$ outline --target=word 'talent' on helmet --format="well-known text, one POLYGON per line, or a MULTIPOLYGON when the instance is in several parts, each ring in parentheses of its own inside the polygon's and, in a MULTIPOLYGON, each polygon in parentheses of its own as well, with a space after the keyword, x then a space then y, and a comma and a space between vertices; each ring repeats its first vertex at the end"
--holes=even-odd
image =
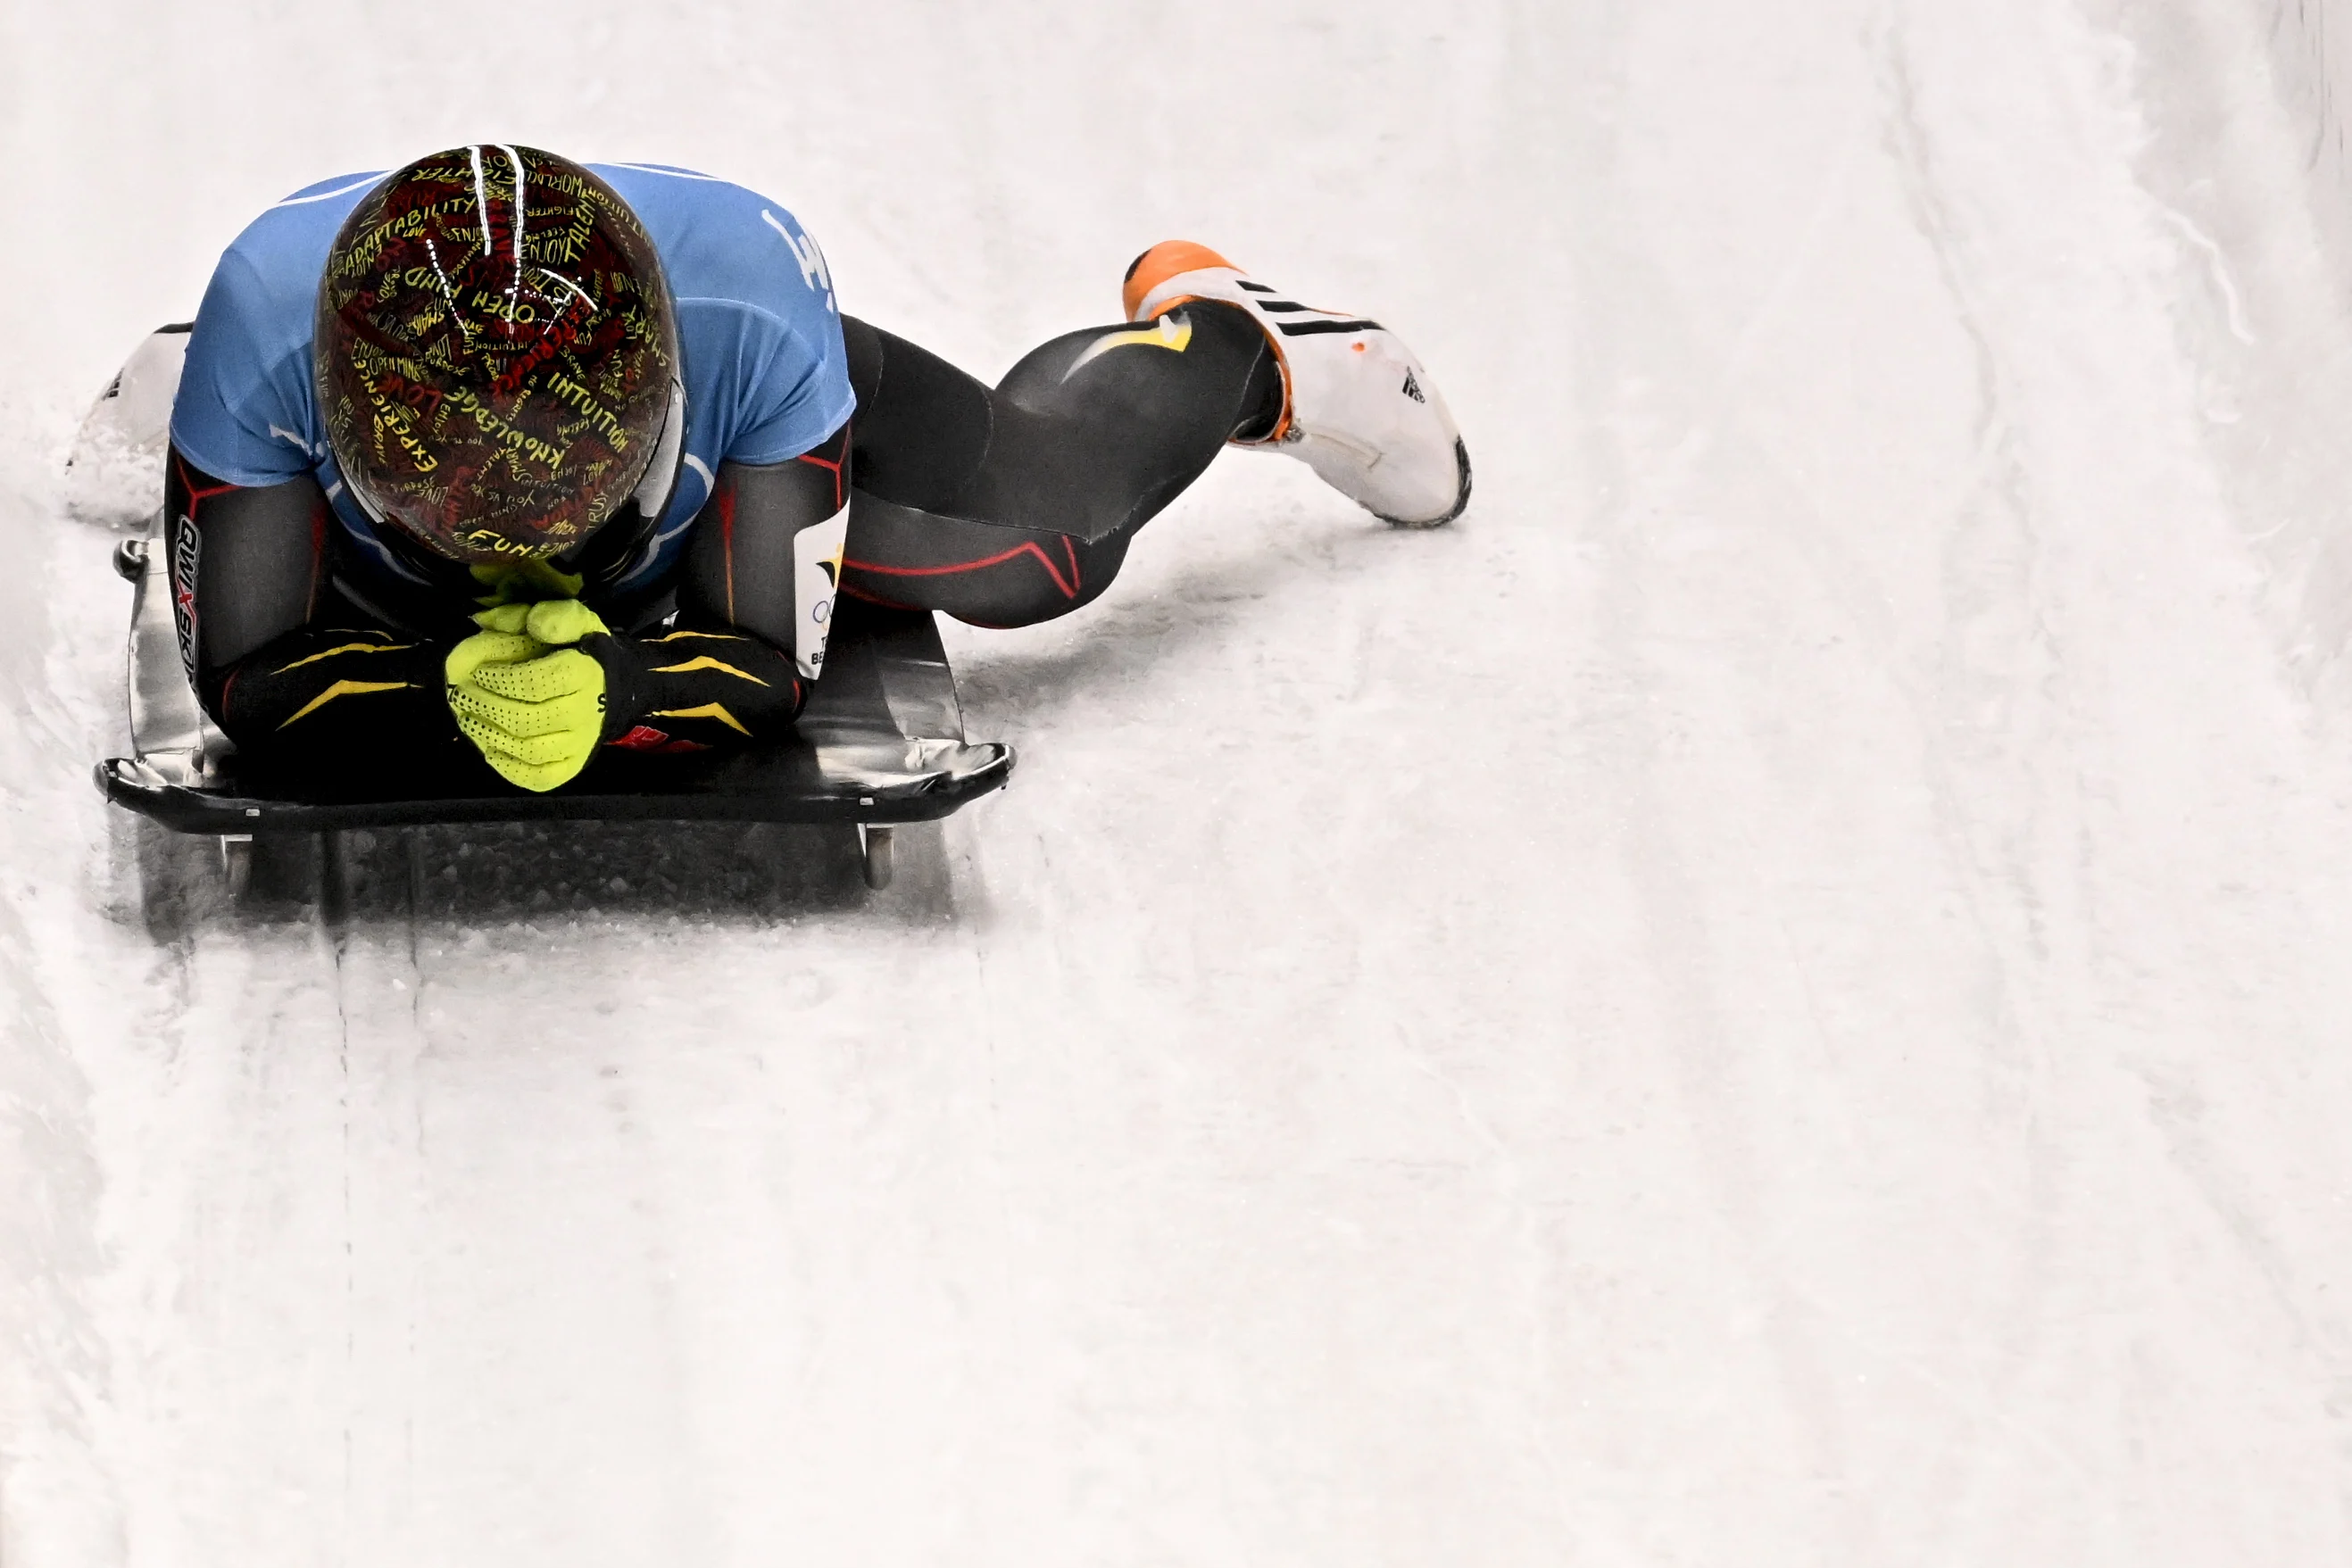
POLYGON ((656 250, 637 217, 614 189, 581 165, 533 148, 483 144, 434 152, 379 183, 347 218, 332 245, 318 298, 313 370, 326 431, 345 480, 362 507, 448 557, 471 562, 551 557, 573 549, 639 492, 666 490, 677 441, 679 354, 673 306, 656 250))

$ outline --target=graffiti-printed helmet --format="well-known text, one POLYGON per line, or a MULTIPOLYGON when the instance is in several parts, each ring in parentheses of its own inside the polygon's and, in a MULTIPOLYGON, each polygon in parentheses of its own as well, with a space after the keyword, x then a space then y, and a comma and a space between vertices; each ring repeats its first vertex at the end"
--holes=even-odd
POLYGON ((652 513, 674 476, 683 412, 675 312, 656 252, 636 215, 612 188, 584 167, 533 148, 483 144, 432 153, 386 177, 352 211, 332 244, 318 298, 313 370, 325 425, 343 477, 362 507, 450 558, 480 564, 570 552, 634 499, 652 513))

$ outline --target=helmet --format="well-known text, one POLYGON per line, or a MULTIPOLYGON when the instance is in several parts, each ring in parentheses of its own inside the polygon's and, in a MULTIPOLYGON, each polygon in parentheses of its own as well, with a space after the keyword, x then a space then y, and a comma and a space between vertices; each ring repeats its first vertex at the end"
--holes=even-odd
POLYGON ((312 366, 324 424, 343 477, 361 507, 446 557, 477 564, 551 557, 572 550, 634 498, 653 514, 673 478, 684 414, 675 312, 656 251, 636 215, 610 186, 581 165, 532 148, 478 144, 429 154, 383 179, 352 210, 332 243, 318 296, 312 366))

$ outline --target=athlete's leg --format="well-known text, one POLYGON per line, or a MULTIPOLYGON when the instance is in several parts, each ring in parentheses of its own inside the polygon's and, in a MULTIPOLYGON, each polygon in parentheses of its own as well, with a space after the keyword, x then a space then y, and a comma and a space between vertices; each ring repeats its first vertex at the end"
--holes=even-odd
POLYGON ((1281 381, 1263 331, 1238 308, 1204 302, 1145 328, 1105 327, 1065 335, 1031 352, 992 391, 919 347, 850 318, 844 324, 859 409, 853 424, 853 476, 857 492, 842 586, 859 597, 948 612, 982 625, 1021 625, 1061 615, 1099 595, 1116 574, 1134 533, 1203 470, 1228 439, 1269 424, 1280 409, 1281 381))

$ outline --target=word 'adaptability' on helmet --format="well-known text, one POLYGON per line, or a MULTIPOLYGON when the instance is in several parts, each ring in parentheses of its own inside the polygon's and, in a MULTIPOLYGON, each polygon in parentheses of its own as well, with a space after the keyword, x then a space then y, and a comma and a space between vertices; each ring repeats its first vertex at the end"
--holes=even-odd
POLYGON ((313 369, 326 430, 345 480, 362 507, 454 559, 481 563, 570 552, 635 496, 651 510, 669 486, 683 412, 675 312, 656 252, 637 216, 611 187, 583 167, 537 149, 493 144, 455 148, 417 160, 378 183, 346 219, 331 248, 318 298, 313 369))

